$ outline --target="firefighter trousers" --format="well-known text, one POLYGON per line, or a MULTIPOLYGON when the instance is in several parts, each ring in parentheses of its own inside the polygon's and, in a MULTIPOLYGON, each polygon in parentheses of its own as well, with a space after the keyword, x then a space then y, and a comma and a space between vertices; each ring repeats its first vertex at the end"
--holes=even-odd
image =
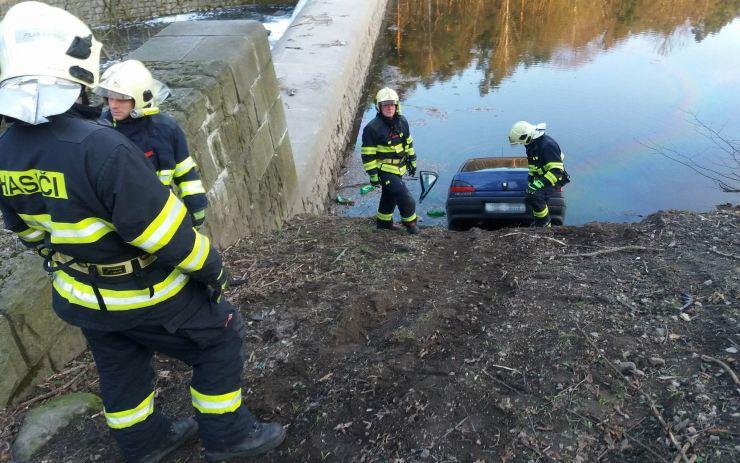
POLYGON ((381 171, 379 177, 381 184, 381 196, 377 214, 376 216, 379 223, 386 222, 392 222, 393 213, 397 205, 399 210, 402 222, 408 223, 415 221, 417 217, 415 211, 415 202, 400 175, 381 171))
POLYGON ((154 404, 155 372, 153 366, 153 353, 158 352, 180 360, 192 367, 190 390, 192 403, 195 409, 203 446, 210 451, 223 450, 246 438, 256 421, 242 402, 241 391, 241 378, 244 362, 243 339, 244 325, 240 314, 223 298, 220 304, 210 302, 172 332, 159 325, 144 325, 123 331, 111 332, 83 329, 98 369, 106 420, 127 461, 136 461, 156 448, 163 441, 170 427, 170 422, 154 404))
POLYGON ((526 199, 531 208, 534 220, 534 226, 546 227, 550 225, 550 217, 547 202, 550 196, 555 192, 555 188, 551 186, 546 186, 528 194, 526 199))

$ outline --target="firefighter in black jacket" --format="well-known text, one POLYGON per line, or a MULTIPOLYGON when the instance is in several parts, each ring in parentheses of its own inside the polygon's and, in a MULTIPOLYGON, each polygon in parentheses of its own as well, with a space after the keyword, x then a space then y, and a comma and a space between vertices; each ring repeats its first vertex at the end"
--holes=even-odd
POLYGON ((52 299, 54 311, 64 320, 83 329, 98 368, 106 421, 127 461, 155 463, 199 432, 209 461, 223 461, 231 457, 257 455, 279 445, 286 435, 280 424, 257 422, 243 402, 241 385, 243 362, 243 323, 239 314, 221 295, 227 279, 220 257, 207 238, 195 230, 184 205, 169 189, 162 185, 138 146, 114 130, 81 117, 73 106, 82 86, 91 87, 97 83, 100 47, 88 27, 68 12, 39 2, 22 2, 9 9, 0 26, 0 102, 0 113, 14 120, 0 137, 0 207, 6 228, 17 233, 23 243, 39 251, 53 280, 52 299), (193 367, 190 391, 197 421, 190 418, 170 422, 155 405, 153 351, 180 359, 193 367))
POLYGON ((416 158, 407 120, 400 113, 399 97, 395 91, 389 88, 383 88, 376 95, 377 116, 363 128, 361 152, 363 166, 370 178, 371 184, 383 188, 376 217, 377 229, 396 229, 393 220, 393 212, 398 205, 402 223, 410 234, 417 234, 419 230, 416 224, 415 202, 401 178, 407 171, 412 177, 416 172, 416 158))
POLYGON ((546 124, 542 123, 535 126, 525 121, 519 121, 514 124, 509 132, 509 141, 511 145, 521 144, 525 146, 528 162, 529 171, 527 193, 527 202, 531 208, 534 220, 534 226, 551 228, 551 223, 547 201, 555 190, 571 181, 563 165, 564 156, 557 142, 552 138, 545 134, 546 124))
POLYGON ((197 165, 189 153, 185 134, 173 118, 160 112, 158 106, 169 93, 165 86, 153 79, 151 73, 140 61, 128 60, 113 65, 104 72, 94 91, 108 102, 109 109, 103 112, 102 119, 131 140, 143 151, 153 166, 162 184, 172 188, 175 193, 185 204, 197 229, 204 223, 207 203, 205 191, 197 171, 197 165))

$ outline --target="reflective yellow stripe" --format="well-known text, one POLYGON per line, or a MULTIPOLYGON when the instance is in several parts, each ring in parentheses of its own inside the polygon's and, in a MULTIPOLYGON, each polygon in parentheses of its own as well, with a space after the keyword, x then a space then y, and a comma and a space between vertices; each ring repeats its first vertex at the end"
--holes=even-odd
POLYGON ((195 231, 195 242, 192 250, 184 260, 177 265, 177 267, 186 272, 193 272, 201 269, 209 254, 210 250, 210 242, 207 237, 195 231))
POLYGON ((23 240, 29 242, 36 242, 40 241, 44 239, 45 231, 29 228, 26 230, 18 233, 19 237, 23 240))
POLYGON ((406 154, 410 157, 416 156, 415 155, 415 151, 413 147, 407 147, 406 150, 406 154))
POLYGON ((157 172, 158 177, 161 183, 166 186, 170 185, 172 181, 173 173, 174 171, 170 169, 166 170, 161 170, 157 172))
POLYGON ((129 243, 150 253, 153 253, 165 246, 170 240, 180 225, 187 212, 186 208, 178 198, 170 191, 168 200, 162 210, 154 220, 145 230, 142 234, 129 243))
POLYGON ((405 174, 406 170, 406 169, 405 165, 397 166, 389 164, 381 164, 380 166, 380 170, 382 171, 396 174, 401 175, 405 174))
POLYGON ((557 177, 551 172, 549 171, 544 174, 544 178, 546 178, 551 184, 552 185, 556 185, 554 184, 558 181, 557 177))
POLYGON ((398 145, 387 146, 383 146, 381 145, 377 146, 377 153, 401 153, 405 150, 402 144, 396 144, 398 145))
POLYGON ((180 197, 183 198, 190 195, 199 194, 204 194, 205 190, 200 180, 194 180, 192 181, 183 182, 177 185, 180 192, 180 197))
POLYGON ((174 177, 180 177, 187 173, 192 169, 196 167, 197 165, 193 158, 189 155, 186 159, 176 164, 174 172, 174 177))
POLYGON ((129 427, 145 420, 150 415, 153 413, 154 405, 154 392, 153 392, 139 404, 135 408, 118 412, 109 412, 105 409, 104 412, 108 426, 115 429, 121 429, 129 427))
POLYGON ((549 212, 547 205, 546 205, 543 210, 538 212, 538 211, 533 210, 533 216, 537 218, 542 218, 547 216, 549 212))
POLYGON ((529 166, 528 164, 528 168, 530 172, 530 173, 535 172, 538 170, 536 166, 530 164, 529 166))
POLYGON ((201 219, 205 218, 205 209, 200 209, 202 210, 197 211, 192 214, 195 219, 201 219))
POLYGON ((109 222, 96 218, 87 218, 75 223, 54 222, 49 214, 30 215, 28 214, 19 214, 19 217, 31 228, 38 230, 44 230, 50 233, 52 243, 69 244, 93 243, 109 232, 115 231, 115 227, 109 222))
POLYGON ((377 167, 377 162, 376 160, 372 160, 372 161, 363 164, 364 169, 367 171, 378 168, 377 167))
POLYGON ((564 163, 562 162, 549 162, 551 163, 546 163, 543 168, 544 170, 548 171, 553 169, 557 169, 564 170, 564 163))
POLYGON ((380 212, 377 212, 376 217, 377 219, 385 221, 391 221, 393 217, 393 214, 384 214, 380 212))
POLYGON ((413 143, 413 140, 411 136, 407 137, 406 141, 407 145, 409 145, 413 143))
MULTIPOLYGON (((101 288, 99 290, 109 311, 122 311, 150 307, 166 300, 176 295, 188 282, 190 276, 183 274, 179 269, 175 269, 162 281, 152 286, 154 294, 150 297, 150 288, 130 290, 116 290, 101 288)), ((53 287, 59 294, 71 303, 95 310, 100 310, 98 302, 92 287, 73 278, 62 270, 56 270, 54 274, 53 287)))
POLYGON ((413 221, 417 219, 417 215, 415 213, 411 216, 406 218, 403 217, 401 218, 403 222, 409 222, 413 221))
POLYGON ((201 393, 190 387, 191 396, 192 400, 192 404, 196 409, 202 413, 211 414, 221 414, 233 412, 239 408, 242 400, 241 389, 229 393, 217 395, 209 395, 201 393))
POLYGON ((376 147, 367 147, 363 146, 362 148, 361 146, 361 154, 364 155, 375 155, 376 153, 376 147))

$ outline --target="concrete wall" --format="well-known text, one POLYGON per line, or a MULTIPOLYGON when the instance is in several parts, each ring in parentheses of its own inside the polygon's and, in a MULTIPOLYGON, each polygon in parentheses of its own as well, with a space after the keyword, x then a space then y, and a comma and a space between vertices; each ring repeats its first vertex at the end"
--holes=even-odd
POLYGON ((265 28, 257 21, 204 21, 173 23, 129 56, 146 62, 155 76, 171 88, 172 94, 163 107, 179 120, 187 136, 191 153, 198 164, 210 204, 204 229, 217 246, 224 247, 249 234, 278 228, 289 215, 296 194, 297 178, 284 113, 265 28))
POLYGON ((40 257, 30 251, 18 252, 13 244, 15 238, 4 232, 0 239, 0 281, 0 354, 0 410, 9 403, 21 400, 31 393, 35 384, 46 379, 49 375, 62 369, 68 361, 80 354, 87 347, 80 330, 65 323, 56 316, 51 307, 51 286, 40 257))
POLYGON ((337 175, 347 146, 377 39, 383 21, 387 0, 360 1, 338 0, 308 1, 283 37, 273 48, 273 59, 286 109, 286 115, 298 177, 299 192, 292 210, 296 213, 322 211, 328 198, 330 184, 337 175))
MULTIPOLYGON (((295 4, 297 0, 41 0, 48 4, 66 9, 76 15, 90 26, 148 19, 156 17, 211 9, 218 7, 264 3, 277 4, 295 4)), ((9 7, 23 0, 0 0, 0 16, 4 15, 9 7)))

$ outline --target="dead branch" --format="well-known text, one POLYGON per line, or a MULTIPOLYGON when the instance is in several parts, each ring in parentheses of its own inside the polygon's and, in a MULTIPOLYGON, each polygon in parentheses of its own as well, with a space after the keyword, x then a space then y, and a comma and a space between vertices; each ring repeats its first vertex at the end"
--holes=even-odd
MULTIPOLYGON (((651 411, 664 429, 668 436, 671 442, 679 453, 679 455, 684 463, 690 463, 689 459, 686 455, 682 447, 666 422, 662 415, 657 409, 655 403, 649 395, 639 389, 636 389, 637 391, 649 405, 651 411)), ((617 375, 621 379, 629 385, 629 381, 621 372, 599 349, 593 342, 587 333, 578 325, 578 329, 584 337, 587 342, 617 375)))
POLYGON ((557 257, 567 257, 571 258, 576 257, 594 257, 600 255, 612 253, 616 252, 629 251, 653 251, 657 252, 661 249, 642 247, 644 246, 627 245, 629 246, 625 246, 614 248, 609 248, 588 253, 572 254, 564 254, 557 257))
POLYGON ((711 246, 710 251, 714 253, 722 256, 736 259, 740 259, 740 256, 734 254, 728 253, 723 252, 716 249, 716 246, 711 246))
POLYGON ((68 382, 46 393, 40 395, 21 403, 16 407, 16 411, 23 410, 29 406, 46 399, 57 395, 69 388, 73 385, 87 373, 88 369, 95 364, 92 363, 85 366, 87 367, 80 373, 73 378, 68 382))
POLYGON ((740 380, 731 367, 722 361, 713 357, 706 355, 701 355, 701 360, 705 362, 709 362, 714 363, 718 365, 724 369, 731 377, 736 385, 740 385, 740 380))
POLYGON ((538 235, 533 235, 525 233, 517 232, 512 232, 514 233, 510 233, 503 235, 502 236, 502 237, 506 237, 510 236, 519 235, 527 236, 535 238, 543 238, 554 242, 559 244, 563 246, 569 246, 564 242, 551 237, 538 235))

